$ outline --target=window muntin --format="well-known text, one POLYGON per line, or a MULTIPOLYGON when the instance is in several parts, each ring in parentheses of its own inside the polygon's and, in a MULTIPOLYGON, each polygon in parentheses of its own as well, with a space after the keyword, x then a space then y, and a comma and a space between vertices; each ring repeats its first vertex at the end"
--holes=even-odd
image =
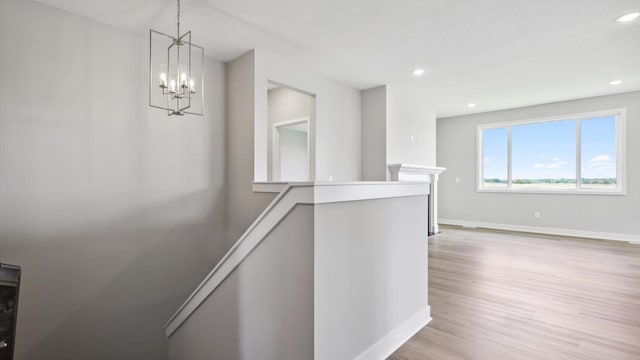
POLYGON ((624 173, 621 164, 624 157, 623 147, 624 110, 608 111, 546 119, 489 124, 478 126, 478 191, 577 193, 624 193, 624 173))

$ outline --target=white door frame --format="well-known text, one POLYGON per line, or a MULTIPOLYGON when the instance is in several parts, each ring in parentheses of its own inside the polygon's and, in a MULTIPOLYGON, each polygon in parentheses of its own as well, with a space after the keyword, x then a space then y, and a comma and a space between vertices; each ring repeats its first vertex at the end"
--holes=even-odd
POLYGON ((272 151, 273 181, 281 181, 281 176, 279 136, 279 128, 285 126, 301 123, 307 123, 307 159, 309 171, 307 175, 307 181, 311 181, 311 162, 310 123, 310 116, 306 116, 304 117, 278 122, 272 125, 272 144, 273 146, 272 151))

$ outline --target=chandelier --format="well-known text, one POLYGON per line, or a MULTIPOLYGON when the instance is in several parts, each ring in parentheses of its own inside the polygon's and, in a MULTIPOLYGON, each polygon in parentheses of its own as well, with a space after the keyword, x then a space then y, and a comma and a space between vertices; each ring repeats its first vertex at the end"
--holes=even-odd
POLYGON ((177 0, 177 27, 176 38, 150 28, 149 35, 150 46, 149 59, 149 106, 166 110, 169 116, 186 114, 203 115, 204 92, 203 84, 204 78, 204 49, 192 43, 190 30, 181 35, 180 30, 180 0, 177 0))

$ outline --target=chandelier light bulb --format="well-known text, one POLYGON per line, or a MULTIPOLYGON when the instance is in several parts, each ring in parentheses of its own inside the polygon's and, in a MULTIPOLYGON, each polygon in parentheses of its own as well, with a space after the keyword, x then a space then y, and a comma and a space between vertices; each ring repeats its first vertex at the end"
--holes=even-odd
POLYGON ((165 74, 163 71, 160 75, 160 81, 161 79, 160 86, 160 87, 165 88, 166 88, 167 82, 166 72, 165 74))

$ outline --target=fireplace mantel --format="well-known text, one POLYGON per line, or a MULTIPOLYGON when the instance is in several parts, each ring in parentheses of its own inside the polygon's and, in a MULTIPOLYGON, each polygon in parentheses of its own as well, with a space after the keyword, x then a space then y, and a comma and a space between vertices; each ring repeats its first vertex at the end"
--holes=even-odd
POLYGON ((389 168, 391 181, 425 181, 430 182, 429 209, 429 235, 437 234, 439 231, 437 212, 437 184, 439 175, 447 168, 440 167, 416 165, 412 164, 389 164, 388 167, 389 168))

